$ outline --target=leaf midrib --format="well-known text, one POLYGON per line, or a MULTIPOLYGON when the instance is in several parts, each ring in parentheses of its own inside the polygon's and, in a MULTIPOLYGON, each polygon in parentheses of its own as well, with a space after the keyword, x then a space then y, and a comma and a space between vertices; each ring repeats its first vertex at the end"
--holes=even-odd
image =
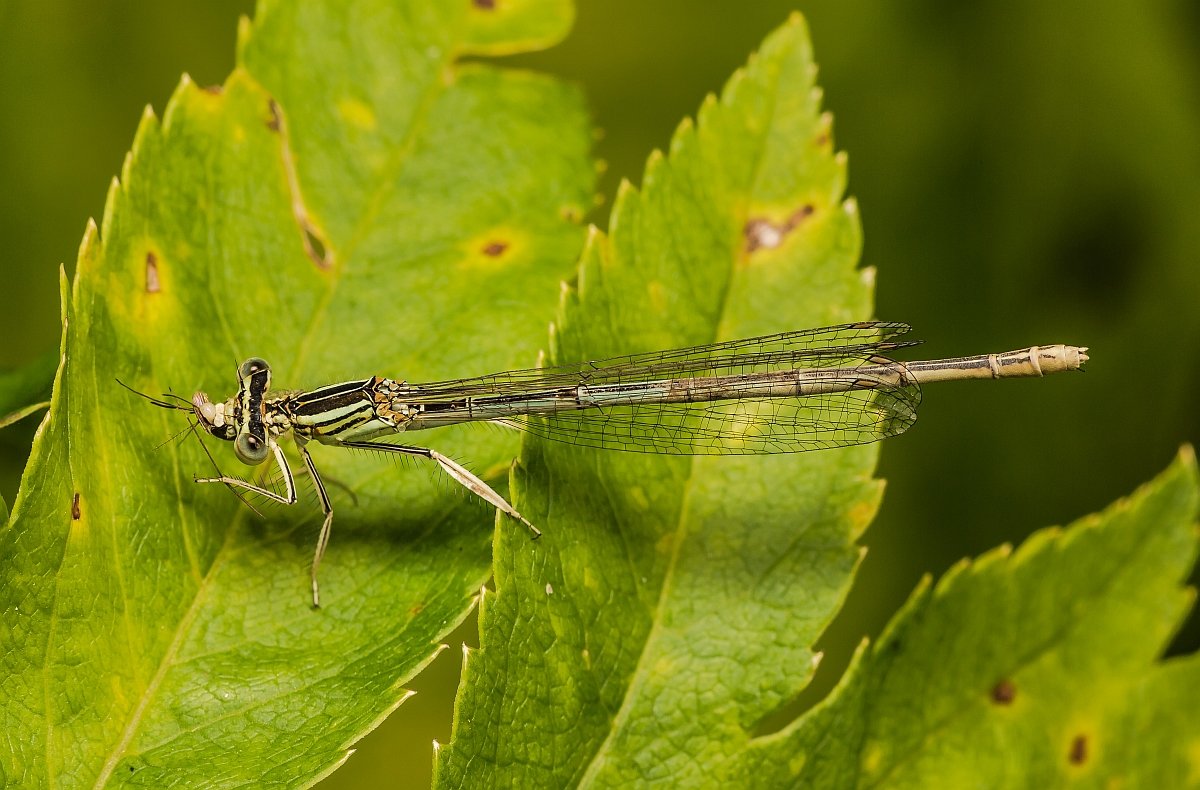
MULTIPOLYGON (((596 751, 579 781, 579 787, 591 787, 605 764, 605 758, 614 745, 614 739, 632 713, 634 701, 641 698, 639 692, 648 674, 643 670, 653 645, 657 644, 662 630, 663 612, 674 588, 675 574, 681 549, 690 531, 687 518, 689 501, 694 492, 693 480, 699 456, 689 456, 687 466, 687 474, 681 485, 683 493, 676 520, 676 538, 664 577, 663 584, 653 612, 653 620, 633 672, 633 683, 627 689, 621 706, 611 721, 607 735, 596 751)), ((715 342, 724 335, 723 325, 729 315, 729 303, 733 283, 738 274, 738 264, 747 255, 744 248, 739 252, 735 246, 733 258, 728 267, 728 275, 724 280, 709 342, 715 342)), ((770 93, 771 100, 763 133, 757 139, 758 144, 752 171, 750 196, 756 192, 765 162, 765 153, 769 132, 774 126, 777 104, 777 91, 773 89, 770 93)), ((738 201, 733 204, 734 217, 743 226, 749 213, 748 201, 738 201)), ((697 120, 694 129, 697 147, 703 147, 700 124, 697 120)), ((773 82, 778 86, 778 73, 773 82)))
MULTIPOLYGON (((399 175, 409 160, 419 132, 425 128, 432 105, 446 90, 446 84, 442 79, 443 74, 454 65, 457 55, 454 47, 445 47, 438 67, 430 72, 433 76, 414 108, 411 119, 399 143, 385 165, 379 171, 380 181, 367 202, 362 216, 356 224, 340 255, 337 256, 337 266, 305 330, 296 345, 297 350, 291 371, 295 381, 304 381, 302 370, 310 351, 318 326, 323 323, 341 282, 345 278, 357 249, 371 229, 386 197, 392 193, 399 175)), ((289 127, 284 123, 280 133, 288 133, 289 127)), ((327 239, 330 249, 337 251, 337 246, 327 239)), ((297 183, 301 182, 302 175, 297 171, 297 183)))

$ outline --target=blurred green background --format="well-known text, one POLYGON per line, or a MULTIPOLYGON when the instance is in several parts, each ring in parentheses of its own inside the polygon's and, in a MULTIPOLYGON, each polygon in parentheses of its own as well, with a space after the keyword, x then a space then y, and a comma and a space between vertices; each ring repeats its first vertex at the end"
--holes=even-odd
MULTIPOLYGON (((1165 467, 1180 443, 1200 439, 1196 400, 1200 365, 1200 5, 1192 0, 1096 0, 872 3, 848 2, 581 0, 574 34, 553 51, 510 59, 520 65, 554 72, 584 85, 600 130, 595 154, 609 165, 599 185, 606 200, 590 219, 603 225, 618 180, 638 181, 646 154, 666 145, 677 122, 694 111, 794 8, 806 13, 839 148, 850 152, 850 192, 859 200, 865 225, 865 264, 878 268, 878 316, 913 323, 928 355, 960 355, 1055 341, 1090 345, 1094 357, 1086 377, 930 388, 917 429, 886 444, 880 471, 890 482, 882 512, 865 539, 871 550, 846 609, 821 644, 828 653, 811 700, 837 678, 861 634, 876 634, 923 573, 939 574, 957 560, 1100 508, 1165 467)), ((0 0, 0 230, 7 243, 0 270, 0 369, 27 363, 58 342, 57 266, 70 270, 87 217, 100 217, 109 180, 118 172, 145 103, 161 110, 183 71, 202 84, 221 82, 232 66, 237 15, 253 13, 251 1, 81 3, 62 0, 0 0)), ((447 740, 460 641, 476 642, 473 621, 448 639, 453 647, 412 685, 421 692, 360 744, 360 752, 324 786, 420 786, 428 782, 431 739, 447 740)), ((0 432, 0 493, 11 504, 36 420, 0 432)), ((1200 640, 1194 617, 1174 648, 1193 651, 1200 640)))

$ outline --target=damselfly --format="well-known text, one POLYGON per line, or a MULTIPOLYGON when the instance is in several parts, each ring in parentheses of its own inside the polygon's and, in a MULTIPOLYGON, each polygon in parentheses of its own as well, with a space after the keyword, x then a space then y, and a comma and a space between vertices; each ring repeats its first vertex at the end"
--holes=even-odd
POLYGON ((974 378, 1030 377, 1083 368, 1088 349, 1058 344, 1005 353, 929 361, 897 362, 884 355, 915 343, 900 339, 910 328, 903 323, 863 322, 554 367, 512 371, 474 378, 419 384, 375 376, 305 391, 270 392, 271 372, 266 360, 251 357, 238 368, 238 393, 222 403, 198 391, 186 406, 149 397, 157 406, 191 411, 198 426, 217 438, 233 442, 236 456, 246 465, 259 465, 273 457, 283 477, 283 493, 225 474, 195 482, 221 483, 286 504, 296 503, 296 483, 279 441, 290 431, 315 487, 324 515, 311 568, 312 604, 319 605, 318 570, 329 540, 334 508, 306 445, 310 440, 333 446, 375 450, 430 459, 460 485, 539 535, 538 529, 486 483, 459 463, 430 448, 375 441, 380 437, 467 422, 497 422, 548 439, 594 448, 689 455, 786 453, 861 444, 900 434, 914 423, 923 383, 974 378))

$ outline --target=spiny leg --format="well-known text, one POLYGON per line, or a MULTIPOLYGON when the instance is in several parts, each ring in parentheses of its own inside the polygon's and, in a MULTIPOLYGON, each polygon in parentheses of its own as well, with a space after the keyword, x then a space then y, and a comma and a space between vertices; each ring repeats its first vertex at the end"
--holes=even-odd
POLYGON ((333 514, 332 507, 323 482, 317 471, 309 453, 305 446, 297 441, 297 445, 312 479, 324 514, 324 521, 320 531, 311 568, 311 583, 314 607, 319 607, 319 587, 317 578, 318 570, 329 541, 333 514))
POLYGON ((458 483, 502 512, 526 525, 531 531, 535 539, 541 536, 541 532, 500 495, 474 474, 453 460, 429 448, 396 445, 380 442, 343 442, 339 445, 345 447, 381 451, 429 458, 435 462, 458 483))
POLYGON ((279 445, 272 440, 270 445, 283 476, 286 495, 281 495, 275 492, 236 477, 226 476, 211 478, 194 478, 195 483, 220 483, 250 491, 286 505, 294 504, 297 500, 295 482, 290 468, 279 445))
MULTIPOLYGON (((307 469, 314 482, 314 486, 319 498, 324 515, 324 521, 319 535, 311 572, 311 581, 314 607, 319 607, 319 589, 317 579, 317 571, 329 541, 332 519, 332 507, 325 486, 315 467, 308 451, 302 444, 297 443, 307 469)), ((221 483, 250 491, 256 493, 283 504, 295 504, 297 497, 294 476, 278 443, 271 441, 271 447, 283 477, 286 493, 282 495, 239 478, 228 476, 194 479, 198 483, 221 483)))

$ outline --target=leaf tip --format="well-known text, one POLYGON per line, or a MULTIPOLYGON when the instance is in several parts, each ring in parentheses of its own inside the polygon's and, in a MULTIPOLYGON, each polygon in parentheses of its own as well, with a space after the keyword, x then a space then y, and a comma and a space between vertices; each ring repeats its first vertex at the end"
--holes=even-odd
POLYGON ((238 64, 244 63, 244 53, 253 32, 253 21, 245 14, 239 15, 237 27, 235 48, 236 52, 236 60, 238 64))
POLYGON ((1177 454, 1177 463, 1186 467, 1196 467, 1196 456, 1194 447, 1189 443, 1184 443, 1180 448, 1177 454))

